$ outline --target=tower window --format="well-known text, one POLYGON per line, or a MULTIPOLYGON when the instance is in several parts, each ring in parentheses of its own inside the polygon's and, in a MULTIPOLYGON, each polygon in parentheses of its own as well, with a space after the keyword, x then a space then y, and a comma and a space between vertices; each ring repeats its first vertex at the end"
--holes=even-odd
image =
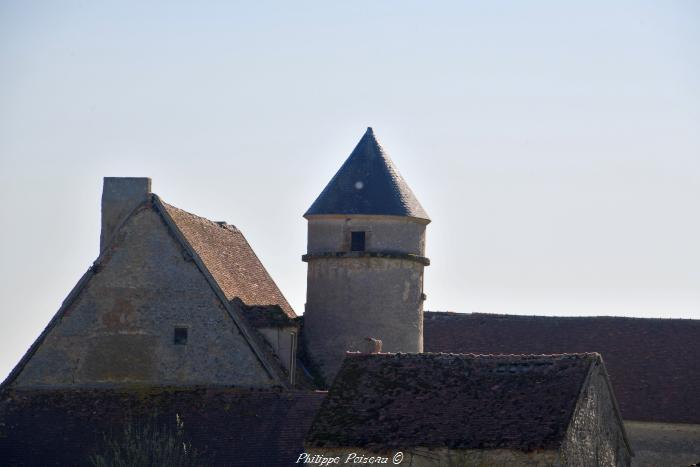
POLYGON ((351 232, 351 251, 365 251, 365 231, 359 231, 357 232, 351 232))
POLYGON ((184 327, 175 327, 174 332, 174 344, 177 345, 185 345, 187 344, 188 336, 188 328, 184 327))

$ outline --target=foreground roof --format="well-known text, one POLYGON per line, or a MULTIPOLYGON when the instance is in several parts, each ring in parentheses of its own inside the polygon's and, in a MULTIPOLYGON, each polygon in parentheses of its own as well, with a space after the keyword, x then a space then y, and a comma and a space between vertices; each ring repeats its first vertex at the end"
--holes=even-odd
POLYGON ((174 432, 176 414, 184 421, 184 437, 200 455, 203 465, 252 466, 292 466, 303 449, 303 437, 326 393, 306 391, 245 390, 232 388, 194 388, 184 389, 162 388, 142 388, 130 390, 103 390, 3 391, 0 395, 0 457, 6 465, 89 465, 89 456, 103 451, 104 436, 121 435, 124 422, 155 424, 174 432))
POLYGON ((463 354, 348 354, 311 427, 306 443, 314 447, 370 447, 395 448, 443 446, 466 449, 497 448, 527 450, 557 448, 563 440, 582 387, 594 362, 601 362, 598 354, 560 355, 513 355, 503 356, 463 354))
POLYGON ((351 154, 308 210, 304 216, 328 214, 354 214, 403 216, 429 220, 428 216, 405 181, 401 176, 386 152, 376 139, 372 127, 368 129, 351 154))
POLYGON ((700 386, 700 320, 624 318, 620 317, 556 317, 426 312, 424 323, 424 348, 426 352, 458 352, 491 353, 495 354, 597 352, 603 357, 623 419, 645 421, 677 423, 700 423, 700 398, 697 391, 700 386))

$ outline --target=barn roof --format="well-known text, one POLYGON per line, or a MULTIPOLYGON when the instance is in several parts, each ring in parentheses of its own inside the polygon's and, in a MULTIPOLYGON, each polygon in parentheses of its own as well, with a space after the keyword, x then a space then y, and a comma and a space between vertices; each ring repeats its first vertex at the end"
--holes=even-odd
POLYGON ((176 413, 183 422, 183 439, 200 454, 201 465, 253 466, 293 466, 303 448, 303 438, 325 393, 308 391, 248 390, 230 388, 141 388, 131 390, 85 389, 81 390, 7 391, 0 392, 0 434, 0 458, 7 465, 90 465, 89 456, 104 451, 104 436, 111 437, 119 443, 124 424, 147 424, 162 431, 175 432, 176 413))
POLYGON ((683 423, 700 423, 700 399, 697 395, 700 384, 700 344, 700 320, 627 318, 619 317, 556 317, 501 315, 474 313, 470 314, 439 312, 426 312, 424 323, 424 349, 428 352, 444 352, 489 353, 495 354, 597 352, 603 357, 623 419, 656 422, 683 423))
POLYGON ((353 214, 406 216, 430 221, 429 217, 407 184, 401 176, 386 152, 376 139, 372 127, 368 129, 351 154, 312 205, 303 216, 330 214, 353 214))
POLYGON ((594 363, 601 361, 598 354, 558 355, 517 355, 429 354, 348 354, 313 423, 305 442, 312 447, 380 447, 384 448, 435 447, 442 446, 465 449, 510 449, 527 450, 557 448, 565 436, 583 385, 594 363))

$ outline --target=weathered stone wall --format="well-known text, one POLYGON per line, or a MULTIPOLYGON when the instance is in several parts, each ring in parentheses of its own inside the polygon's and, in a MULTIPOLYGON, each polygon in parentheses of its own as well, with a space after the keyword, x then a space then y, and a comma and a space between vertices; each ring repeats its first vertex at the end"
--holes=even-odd
POLYGON ((406 217, 390 216, 313 216, 309 218, 308 231, 308 253, 313 254, 318 253, 350 251, 350 232, 355 231, 366 231, 366 251, 379 252, 397 252, 425 256, 425 236, 426 226, 425 222, 406 217))
POLYGON ((355 258, 318 258, 309 261, 306 311, 304 315, 304 337, 309 353, 329 384, 338 369, 346 351, 360 351, 366 348, 365 339, 369 337, 381 340, 383 352, 423 352, 423 316, 422 303, 423 265, 411 260, 388 258, 359 257, 355 258))
POLYGON ((686 466, 700 462, 700 425, 655 423, 631 421, 625 421, 625 426, 634 454, 632 461, 632 466, 643 467, 670 466, 686 466))
POLYGON ((247 386, 269 386, 273 383, 208 283, 195 264, 170 234, 162 218, 154 209, 144 206, 127 223, 105 253, 95 275, 88 282, 15 380, 15 387, 94 385, 112 385, 118 383, 143 383, 183 385, 200 384, 225 384, 247 386), (174 345, 174 330, 176 326, 186 327, 188 332, 187 345, 174 345))
POLYGON ((366 349, 367 337, 381 340, 383 352, 423 352, 423 276, 424 264, 406 257, 371 257, 371 254, 393 253, 421 256, 425 255, 425 221, 395 216, 313 216, 309 218, 307 296, 304 318, 304 337, 306 349, 329 385, 338 369, 346 351, 360 351, 366 349), (349 253, 351 231, 366 231, 366 254, 349 253), (344 257, 334 257, 333 253, 345 253, 344 257))
MULTIPOLYGON (((462 450, 443 448, 430 449, 421 447, 383 451, 372 451, 362 448, 332 448, 317 449, 307 446, 306 453, 310 455, 318 454, 330 458, 338 457, 338 463, 333 465, 358 465, 355 460, 363 456, 368 459, 374 457, 381 457, 389 460, 385 463, 376 462, 371 465, 395 465, 415 467, 511 467, 515 466, 544 467, 560 466, 558 453, 554 451, 539 451, 527 452, 503 449, 473 450, 462 450), (395 459, 401 462, 395 463, 395 459)), ((362 465, 370 465, 369 460, 362 465)))
POLYGON ((614 405, 609 387, 602 372, 603 367, 596 363, 590 375, 589 383, 582 391, 579 401, 566 435, 561 451, 562 465, 582 467, 587 466, 594 467, 601 466, 629 466, 631 455, 625 443, 622 425, 615 410, 614 405))

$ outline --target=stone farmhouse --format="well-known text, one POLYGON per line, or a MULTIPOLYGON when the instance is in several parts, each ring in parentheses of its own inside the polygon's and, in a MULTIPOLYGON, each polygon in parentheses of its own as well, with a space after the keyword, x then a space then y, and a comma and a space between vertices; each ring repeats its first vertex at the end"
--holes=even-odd
POLYGON ((152 192, 149 178, 105 178, 102 199, 102 225, 99 256, 71 291, 51 321, 0 387, 0 465, 86 465, 107 437, 135 420, 151 418, 162 424, 184 419, 183 433, 207 465, 275 466, 296 465, 302 453, 403 453, 402 465, 686 465, 700 461, 700 345, 700 321, 602 317, 574 318, 424 312, 423 274, 430 262, 425 253, 428 216, 370 129, 304 216, 308 221, 308 250, 301 258, 308 264, 306 311, 298 317, 237 227, 223 222, 213 222, 170 205, 152 192))

